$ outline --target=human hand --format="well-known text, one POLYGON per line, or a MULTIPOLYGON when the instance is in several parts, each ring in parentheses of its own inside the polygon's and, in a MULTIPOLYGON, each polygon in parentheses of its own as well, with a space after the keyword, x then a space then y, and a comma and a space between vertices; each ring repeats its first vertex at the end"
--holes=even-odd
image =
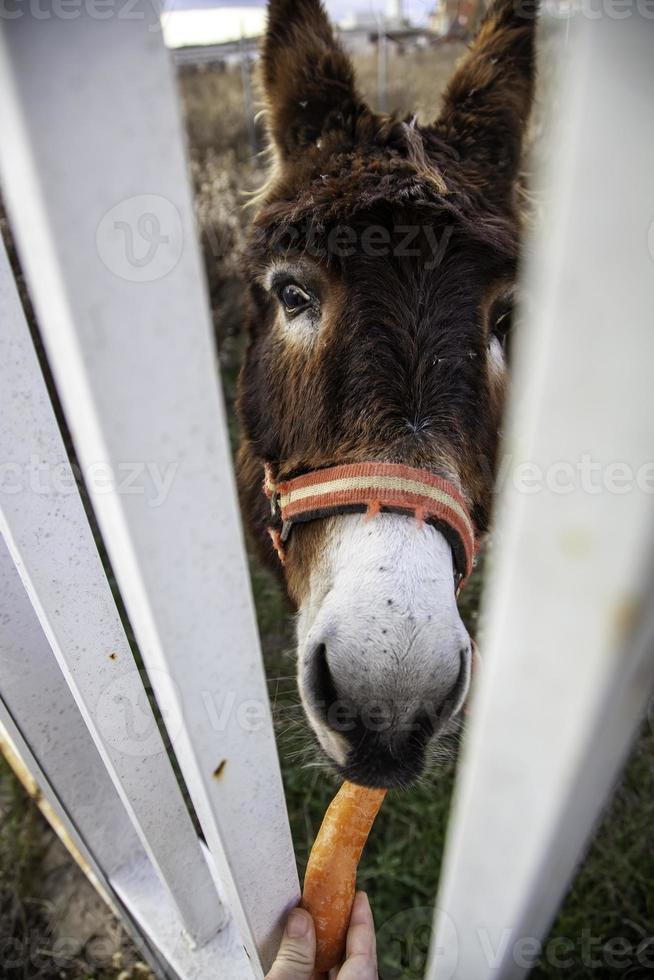
MULTIPOLYGON (((290 913, 278 955, 265 980, 319 980, 327 975, 314 973, 316 949, 315 929, 312 918, 305 910, 297 908, 290 913)), ((346 941, 346 958, 341 967, 332 969, 329 974, 329 980, 378 980, 375 931, 371 909, 365 892, 358 892, 355 898, 346 941)))

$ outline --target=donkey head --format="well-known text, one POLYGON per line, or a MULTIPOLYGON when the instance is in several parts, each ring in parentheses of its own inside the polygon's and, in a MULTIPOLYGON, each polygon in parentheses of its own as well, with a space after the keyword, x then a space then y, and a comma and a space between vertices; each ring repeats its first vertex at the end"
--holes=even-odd
MULTIPOLYGON (((500 0, 490 9, 471 48, 450 83, 436 121, 423 125, 373 113, 359 97, 351 63, 335 39, 319 0, 272 0, 261 66, 275 166, 260 200, 246 256, 250 298, 248 346, 240 382, 240 411, 243 433, 239 459, 239 482, 245 516, 265 558, 279 566, 267 532, 271 509, 262 491, 264 464, 278 481, 358 460, 402 463, 444 477, 464 498, 480 535, 487 529, 505 383, 505 343, 519 244, 518 168, 533 88, 534 13, 500 0)), ((284 580, 298 613, 298 679, 304 707, 319 741, 343 776, 368 785, 406 785, 421 772, 429 738, 452 728, 470 682, 471 644, 456 607, 452 549, 438 527, 403 514, 383 512, 371 520, 360 512, 331 516, 295 526, 286 545, 284 580)))

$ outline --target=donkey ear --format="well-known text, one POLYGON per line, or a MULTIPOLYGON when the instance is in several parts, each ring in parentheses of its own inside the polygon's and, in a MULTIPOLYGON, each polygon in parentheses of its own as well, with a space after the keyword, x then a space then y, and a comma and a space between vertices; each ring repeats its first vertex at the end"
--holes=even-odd
POLYGON ((432 131, 456 150, 467 178, 487 194, 503 203, 510 198, 519 171, 523 140, 533 100, 535 73, 535 28, 539 0, 493 0, 469 50, 458 67, 445 92, 442 109, 432 131))
POLYGON ((325 132, 331 129, 345 129, 353 120, 362 106, 356 92, 352 63, 334 37, 328 18, 320 0, 270 0, 267 29, 262 54, 262 77, 268 109, 268 125, 275 146, 282 160, 288 159, 316 141, 325 132))

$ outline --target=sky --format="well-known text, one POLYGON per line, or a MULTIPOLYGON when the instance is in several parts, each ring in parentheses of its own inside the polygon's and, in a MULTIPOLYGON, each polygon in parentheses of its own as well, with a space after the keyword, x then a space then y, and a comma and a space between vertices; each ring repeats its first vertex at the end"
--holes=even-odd
MULTIPOLYGON (((265 6, 264 0, 164 0, 165 10, 186 10, 193 9, 247 7, 261 8, 265 6)), ((326 6, 333 19, 338 20, 353 12, 369 12, 380 13, 384 11, 386 4, 386 0, 326 0, 326 6)), ((404 0, 405 13, 413 20, 419 22, 425 19, 426 15, 436 5, 435 0, 404 0)))
MULTIPOLYGON (((263 31, 265 0, 163 0, 162 24, 166 43, 171 47, 216 43, 227 40, 236 40, 240 36, 257 36, 263 31)), ((333 20, 338 22, 353 14, 383 14, 386 8, 386 0, 326 0, 326 7, 333 20)), ((404 0, 404 13, 415 23, 423 23, 436 4, 436 0, 404 0)))
MULTIPOLYGON (((356 11, 383 13, 386 5, 384 0, 327 0, 327 8, 333 18, 337 20, 346 14, 356 11)), ((425 20, 427 15, 436 5, 433 0, 404 0, 404 7, 405 15, 415 22, 421 22, 425 20)))

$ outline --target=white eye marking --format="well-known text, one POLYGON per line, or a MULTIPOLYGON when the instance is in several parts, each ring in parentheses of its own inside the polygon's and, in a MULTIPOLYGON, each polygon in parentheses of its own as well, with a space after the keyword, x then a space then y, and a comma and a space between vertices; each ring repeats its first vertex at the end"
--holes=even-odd
POLYGON ((497 336, 493 335, 489 345, 489 353, 492 370, 500 372, 504 369, 505 360, 504 353, 501 342, 497 336))
POLYGON ((285 311, 281 303, 275 320, 277 328, 283 335, 285 342, 296 344, 306 347, 313 346, 318 335, 320 319, 320 313, 311 307, 290 317, 285 311))
POLYGON ((279 306, 275 321, 277 330, 284 335, 284 341, 305 346, 313 344, 317 336, 322 312, 318 291, 316 270, 307 263, 290 263, 277 261, 267 271, 262 279, 263 285, 279 306))
POLYGON ((505 354, 500 339, 496 336, 492 336, 488 348, 488 364, 489 380, 494 387, 498 386, 502 386, 505 380, 507 372, 505 354))

